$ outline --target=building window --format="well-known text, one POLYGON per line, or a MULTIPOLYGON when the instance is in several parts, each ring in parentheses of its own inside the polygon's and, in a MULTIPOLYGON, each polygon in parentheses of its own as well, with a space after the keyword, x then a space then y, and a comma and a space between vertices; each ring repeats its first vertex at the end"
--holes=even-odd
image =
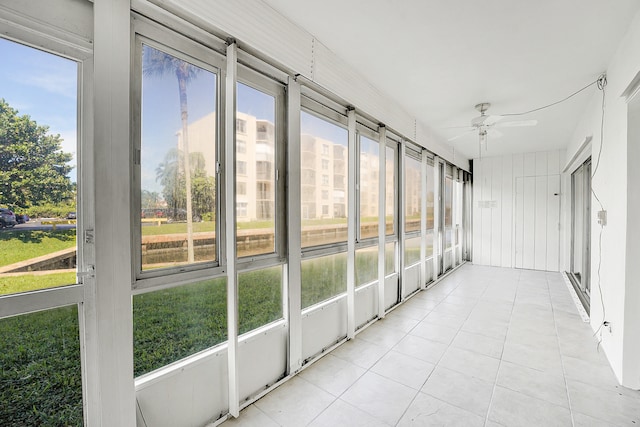
POLYGON ((248 213, 247 206, 248 208, 248 203, 244 202, 237 202, 237 216, 243 218, 247 217, 248 213))
POLYGON ((242 161, 238 160, 237 162, 236 160, 236 174, 241 175, 245 175, 247 174, 246 161, 242 161))
POLYGON ((322 205, 322 215, 326 215, 325 216, 329 214, 329 206, 327 205, 322 205))
POLYGON ((237 182, 236 186, 237 184, 236 190, 238 195, 246 195, 247 193, 247 187, 246 182, 237 182))
POLYGON ((379 200, 379 180, 378 176, 379 162, 379 145, 376 141, 361 135, 360 137, 359 188, 359 220, 360 238, 374 238, 378 237, 379 200))
POLYGON ((328 186, 329 184, 329 176, 327 175, 322 175, 322 185, 324 186, 328 186))
POLYGON ((237 118, 236 121, 236 132, 239 133, 245 134, 247 133, 246 126, 247 122, 245 120, 237 118))
POLYGON ((244 140, 237 140, 236 143, 236 152, 239 154, 245 154, 247 151, 246 145, 246 141, 244 140))
POLYGON ((322 144, 322 155, 327 156, 329 156, 330 155, 329 146, 328 144, 322 144))
POLYGON ((328 170, 329 168, 329 160, 327 159, 322 159, 322 169, 324 170, 328 170))
POLYGON ((322 190, 322 199, 324 200, 328 200, 329 198, 329 191, 327 190, 322 190))

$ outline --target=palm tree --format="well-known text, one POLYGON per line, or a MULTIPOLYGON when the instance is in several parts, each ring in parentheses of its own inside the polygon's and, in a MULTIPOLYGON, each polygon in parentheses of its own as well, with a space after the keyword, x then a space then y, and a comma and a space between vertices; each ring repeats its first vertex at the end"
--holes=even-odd
POLYGON ((143 51, 143 75, 151 77, 154 76, 163 76, 167 74, 175 74, 178 84, 180 107, 182 126, 182 149, 185 174, 186 200, 187 239, 188 247, 188 263, 194 263, 193 228, 192 206, 191 195, 191 180, 188 138, 188 113, 187 84, 199 73, 199 68, 183 60, 161 51, 145 45, 143 51))

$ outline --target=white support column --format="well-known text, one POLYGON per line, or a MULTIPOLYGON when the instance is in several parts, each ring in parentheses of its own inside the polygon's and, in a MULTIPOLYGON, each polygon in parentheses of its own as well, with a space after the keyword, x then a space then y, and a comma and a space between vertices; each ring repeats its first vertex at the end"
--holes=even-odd
POLYGON ((356 123, 355 110, 349 108, 348 115, 348 221, 347 262, 347 339, 353 339, 355 335, 356 322, 355 321, 355 252, 356 234, 357 216, 356 201, 357 203, 356 190, 357 155, 356 148, 356 123))
POLYGON ((405 190, 406 184, 405 180, 406 158, 406 145, 404 141, 399 146, 400 151, 399 156, 398 179, 399 183, 398 198, 398 228, 399 232, 398 239, 398 258, 397 263, 398 267, 399 289, 399 301, 403 301, 404 297, 406 284, 405 283, 405 230, 406 226, 405 219, 405 212, 406 208, 405 197, 405 190))
POLYGON ((379 201, 379 232, 378 239, 379 243, 378 276, 378 318, 385 318, 385 270, 386 216, 386 127, 381 125, 379 133, 379 201))
POLYGON ((236 241, 236 222, 235 217, 236 213, 235 190, 235 133, 236 103, 237 55, 237 45, 235 41, 228 45, 226 54, 227 64, 225 86, 225 105, 224 162, 225 182, 224 190, 225 210, 225 221, 224 226, 226 263, 227 267, 227 307, 228 329, 228 358, 229 392, 229 414, 235 417, 239 417, 239 383, 237 362, 238 340, 238 299, 237 276, 236 241))
POLYGON ((441 198, 441 181, 442 177, 440 172, 441 168, 440 158, 436 156, 434 159, 434 227, 433 234, 434 232, 433 253, 433 278, 435 281, 441 272, 439 258, 443 256, 442 249, 442 240, 440 227, 441 207, 443 202, 441 198))
POLYGON ((287 301, 287 308, 285 312, 288 316, 289 328, 288 373, 292 374, 300 370, 302 366, 302 327, 301 304, 301 172, 300 168, 301 160, 300 140, 301 136, 300 123, 300 84, 290 77, 287 92, 287 194, 288 256, 285 292, 288 296, 287 301))
POLYGON ((132 266, 131 242, 132 228, 130 217, 121 213, 131 211, 130 182, 131 148, 130 139, 130 67, 131 33, 129 0, 94 0, 94 60, 93 103, 94 107, 93 132, 95 167, 95 256, 96 260, 95 281, 87 281, 85 308, 86 356, 85 372, 88 384, 85 402, 88 426, 133 426, 136 422, 133 368, 133 320, 131 302, 132 266))
POLYGON ((426 289, 427 278, 426 277, 426 253, 427 249, 426 247, 427 219, 427 154, 424 148, 421 152, 421 227, 420 266, 420 289, 426 289))

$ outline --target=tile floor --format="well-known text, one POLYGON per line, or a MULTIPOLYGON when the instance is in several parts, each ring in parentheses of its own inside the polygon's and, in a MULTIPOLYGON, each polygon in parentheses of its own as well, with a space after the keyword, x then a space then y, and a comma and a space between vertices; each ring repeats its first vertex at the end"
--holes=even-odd
POLYGON ((619 386, 588 325, 581 321, 561 274, 476 266, 466 264, 428 291, 419 293, 397 309, 321 359, 284 384, 241 412, 240 418, 222 423, 224 427, 239 426, 368 426, 613 426, 640 425, 640 393, 619 386))

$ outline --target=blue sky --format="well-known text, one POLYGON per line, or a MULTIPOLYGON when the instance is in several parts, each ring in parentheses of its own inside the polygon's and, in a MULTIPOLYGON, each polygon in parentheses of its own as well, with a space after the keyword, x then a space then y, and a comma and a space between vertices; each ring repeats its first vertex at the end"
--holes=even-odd
POLYGON ((11 107, 18 110, 19 115, 28 115, 40 125, 48 125, 50 134, 60 134, 63 139, 62 146, 63 151, 74 154, 72 162, 74 168, 70 174, 72 181, 76 181, 77 119, 77 83, 78 67, 76 62, 10 41, 0 38, 0 57, 2 61, 0 68, 0 98, 4 98, 11 107))

